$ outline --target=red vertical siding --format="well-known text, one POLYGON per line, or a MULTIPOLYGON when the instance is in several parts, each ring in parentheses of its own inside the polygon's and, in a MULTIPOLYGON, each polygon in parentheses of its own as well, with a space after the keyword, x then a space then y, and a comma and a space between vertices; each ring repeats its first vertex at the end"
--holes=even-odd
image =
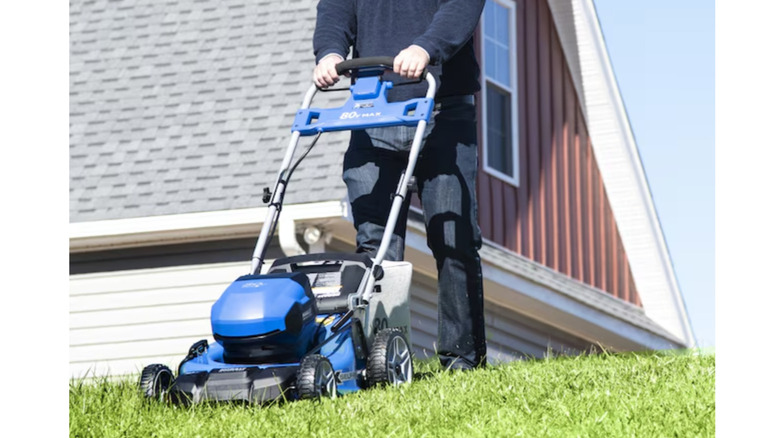
POLYGON ((585 125, 581 114, 578 111, 578 138, 582 146, 584 161, 583 179, 581 191, 585 206, 583 210, 584 258, 583 262, 585 273, 583 281, 588 284, 595 285, 595 261, 596 261, 594 249, 595 245, 594 240, 594 202, 592 168, 591 146, 585 130, 585 125))
POLYGON ((550 191, 551 195, 551 212, 552 232, 553 268, 568 275, 566 268, 563 263, 565 256, 563 228, 563 197, 561 191, 565 176, 562 171, 563 147, 563 110, 564 106, 563 97, 563 56, 555 34, 551 14, 549 18, 550 26, 552 97, 553 101, 552 108, 553 129, 552 134, 550 173, 551 181, 550 191))
POLYGON ((527 121, 525 132, 520 134, 527 138, 527 164, 520 163, 521 181, 525 180, 527 184, 519 189, 526 193, 528 209, 528 219, 526 226, 529 237, 529 249, 525 256, 537 261, 544 260, 542 226, 543 216, 541 198, 541 180, 540 151, 541 147, 539 110, 540 106, 539 77, 539 37, 538 16, 539 0, 529 0, 525 3, 525 33, 526 39, 525 50, 525 59, 518 58, 518 67, 524 66, 526 73, 526 100, 525 104, 527 121))
MULTIPOLYGON (((518 160, 523 163, 528 161, 528 153, 527 149, 528 139, 526 135, 528 123, 527 118, 527 108, 528 100, 526 90, 527 85, 526 76, 526 62, 520 63, 519 60, 526 60, 526 35, 525 31, 526 13, 525 2, 518 2, 516 7, 517 11, 517 56, 518 62, 517 71, 517 109, 516 122, 519 130, 518 135, 518 160)), ((516 216, 514 220, 516 238, 518 242, 516 252, 528 256, 529 250, 529 228, 528 224, 529 214, 528 190, 515 190, 512 186, 506 185, 507 196, 516 200, 515 207, 516 216)), ((520 171, 519 178, 520 186, 528 187, 528 172, 520 171)))
POLYGON ((615 287, 614 275, 615 267, 614 247, 613 246, 615 237, 612 233, 612 218, 610 214, 608 200, 605 190, 602 183, 602 198, 604 202, 602 205, 603 227, 604 245, 605 259, 603 264, 605 279, 603 289, 609 292, 613 295, 617 295, 615 287))
POLYGON ((552 119, 552 92, 551 88, 550 33, 551 28, 549 11, 544 3, 538 0, 539 12, 538 20, 539 26, 539 67, 538 86, 539 90, 540 142, 536 147, 540 149, 541 162, 539 192, 541 218, 538 224, 542 235, 540 261, 549 266, 555 268, 554 253, 552 241, 555 231, 552 219, 552 188, 552 119))
POLYGON ((517 191, 512 188, 509 184, 502 183, 502 197, 505 203, 503 211, 504 212, 503 217, 506 247, 511 250, 519 253, 518 238, 518 224, 519 224, 516 205, 517 191))
POLYGON ((621 299, 642 305, 602 181, 578 98, 547 2, 540 0, 516 1, 517 43, 517 111, 515 120, 518 131, 517 163, 519 167, 519 186, 511 185, 480 170, 478 179, 479 222, 484 237, 507 248, 621 299))
POLYGON ((566 210, 564 215, 568 258, 566 262, 571 276, 576 279, 582 281, 582 244, 580 232, 580 223, 582 215, 578 184, 580 180, 581 166, 578 145, 576 141, 576 94, 570 81, 564 81, 565 89, 565 110, 564 141, 566 153, 566 162, 565 171, 566 179, 565 190, 566 210))
POLYGON ((580 175, 576 183, 577 190, 582 207, 580 215, 580 240, 582 260, 582 276, 581 281, 585 283, 592 284, 593 278, 593 254, 590 252, 593 247, 593 235, 590 231, 590 225, 592 221, 591 211, 590 172, 588 169, 590 163, 588 159, 588 139, 585 130, 585 122, 579 112, 575 110, 577 121, 577 147, 579 151, 580 163, 578 168, 580 175))
POLYGON ((506 236, 504 232, 504 201, 502 191, 502 186, 504 183, 500 180, 491 177, 490 182, 491 204, 491 214, 492 224, 491 229, 492 235, 500 238, 503 245, 508 247, 506 236))
POLYGON ((624 300, 630 300, 630 283, 629 285, 630 271, 627 256, 623 247, 622 242, 618 245, 620 264, 620 283, 619 288, 620 298, 624 300))
POLYGON ((597 279, 596 286, 607 291, 607 243, 605 234, 606 230, 605 222, 606 222, 604 206, 606 202, 603 184, 598 169, 594 168, 595 189, 597 194, 596 209, 596 251, 597 279))

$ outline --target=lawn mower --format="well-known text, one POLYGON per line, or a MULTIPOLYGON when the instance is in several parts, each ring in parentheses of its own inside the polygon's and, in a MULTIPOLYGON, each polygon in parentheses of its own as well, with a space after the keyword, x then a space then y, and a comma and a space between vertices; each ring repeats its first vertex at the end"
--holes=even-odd
POLYGON ((424 72, 422 76, 428 85, 426 96, 401 102, 387 102, 387 93, 395 84, 383 76, 394 65, 392 56, 349 60, 336 65, 337 73, 351 77, 350 96, 342 107, 322 109, 309 107, 319 87, 311 85, 293 122, 292 137, 281 165, 273 192, 266 187, 263 201, 268 204, 267 214, 253 254, 250 273, 234 280, 211 307, 211 325, 214 341, 201 340, 193 344, 178 367, 176 377, 170 368, 161 364, 148 365, 142 370, 139 385, 145 397, 176 402, 235 401, 264 403, 279 399, 290 400, 336 396, 380 384, 400 385, 411 381, 413 373, 410 333, 409 294, 413 266, 409 262, 383 260, 410 184, 426 126, 433 110, 436 81, 430 73, 424 72), (262 267, 281 212, 285 191, 293 172, 324 132, 395 126, 417 126, 406 170, 401 174, 380 246, 373 256, 363 253, 316 253, 276 259, 263 274, 262 267), (311 144, 293 164, 296 149, 301 136, 315 136, 311 144))

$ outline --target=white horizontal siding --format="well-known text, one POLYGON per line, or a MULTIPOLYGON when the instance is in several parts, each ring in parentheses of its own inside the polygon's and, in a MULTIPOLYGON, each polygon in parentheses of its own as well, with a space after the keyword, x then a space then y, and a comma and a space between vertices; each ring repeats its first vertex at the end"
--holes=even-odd
MULTIPOLYGON (((209 315, 212 304, 232 281, 247 271, 245 262, 79 275, 70 276, 70 371, 72 377, 133 374, 138 372, 149 363, 163 363, 175 368, 183 357, 191 344, 201 339, 212 341, 209 315)), ((528 318, 488 303, 486 307, 486 326, 489 358, 494 361, 512 360, 527 355, 542 357, 550 347, 556 349, 558 344, 548 335, 527 325, 528 318)), ((418 358, 434 357, 436 349, 437 327, 437 296, 434 289, 414 280, 411 293, 412 344, 418 358)))
POLYGON ((120 292, 133 292, 141 290, 195 286, 228 284, 239 276, 247 274, 250 268, 249 262, 232 263, 151 269, 78 275, 71 276, 71 283, 70 297, 94 294, 112 294, 120 292))
POLYGON ((218 294, 212 301, 199 303, 145 307, 138 306, 126 309, 116 309, 90 312, 70 313, 70 329, 84 329, 89 328, 100 329, 106 327, 129 326, 140 324, 189 320, 196 316, 210 315, 211 304, 220 296, 218 294))
POLYGON ((70 298, 70 314, 121 309, 127 309, 135 307, 165 306, 176 305, 184 303, 195 303, 208 302, 214 298, 215 292, 223 290, 226 285, 224 281, 218 284, 191 285, 161 289, 141 289, 133 291, 76 296, 70 298))
POLYGON ((71 363, 88 363, 103 360, 109 360, 132 359, 140 356, 155 356, 176 355, 180 358, 185 355, 189 347, 194 341, 208 337, 208 332, 197 335, 190 343, 192 336, 174 336, 166 338, 147 340, 139 339, 131 342, 95 344, 71 348, 70 355, 71 363))
POLYGON ((205 316, 196 319, 188 320, 144 323, 133 326, 123 325, 106 327, 71 329, 69 343, 70 347, 78 347, 103 344, 108 340, 115 343, 126 343, 144 339, 148 340, 166 337, 171 333, 175 333, 189 337, 194 336, 210 335, 210 319, 205 316))
POLYGON ((73 378, 88 375, 117 375, 137 373, 147 364, 157 362, 175 366, 183 357, 191 344, 200 339, 212 341, 209 315, 212 304, 235 278, 248 272, 248 263, 234 263, 77 275, 70 277, 70 371, 73 378))

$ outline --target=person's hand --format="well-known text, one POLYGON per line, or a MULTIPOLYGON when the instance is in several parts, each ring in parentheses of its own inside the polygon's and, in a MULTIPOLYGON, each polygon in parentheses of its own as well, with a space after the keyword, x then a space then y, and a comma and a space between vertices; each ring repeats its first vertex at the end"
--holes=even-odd
POLYGON ((427 66, 430 61, 429 54, 421 47, 416 45, 412 45, 398 53, 394 60, 394 64, 393 68, 394 72, 401 75, 402 77, 410 79, 417 79, 421 76, 422 72, 427 66))
POLYGON ((335 65, 345 60, 339 54, 329 54, 322 58, 313 71, 313 82, 319 87, 324 89, 333 85, 339 81, 339 75, 336 71, 335 65))

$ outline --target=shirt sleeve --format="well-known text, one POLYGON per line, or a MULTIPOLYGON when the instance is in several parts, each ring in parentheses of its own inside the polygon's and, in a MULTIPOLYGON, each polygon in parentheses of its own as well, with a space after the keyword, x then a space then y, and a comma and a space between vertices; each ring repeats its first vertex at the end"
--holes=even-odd
POLYGON ((415 39, 413 43, 427 51, 430 56, 430 63, 434 65, 441 64, 449 59, 472 37, 478 23, 486 0, 442 0, 438 9, 434 16, 431 24, 423 35, 415 39))
POLYGON ((316 64, 328 54, 337 54, 345 59, 355 41, 356 29, 356 21, 355 0, 320 0, 317 6, 317 14, 316 25, 313 38, 313 46, 316 64))

